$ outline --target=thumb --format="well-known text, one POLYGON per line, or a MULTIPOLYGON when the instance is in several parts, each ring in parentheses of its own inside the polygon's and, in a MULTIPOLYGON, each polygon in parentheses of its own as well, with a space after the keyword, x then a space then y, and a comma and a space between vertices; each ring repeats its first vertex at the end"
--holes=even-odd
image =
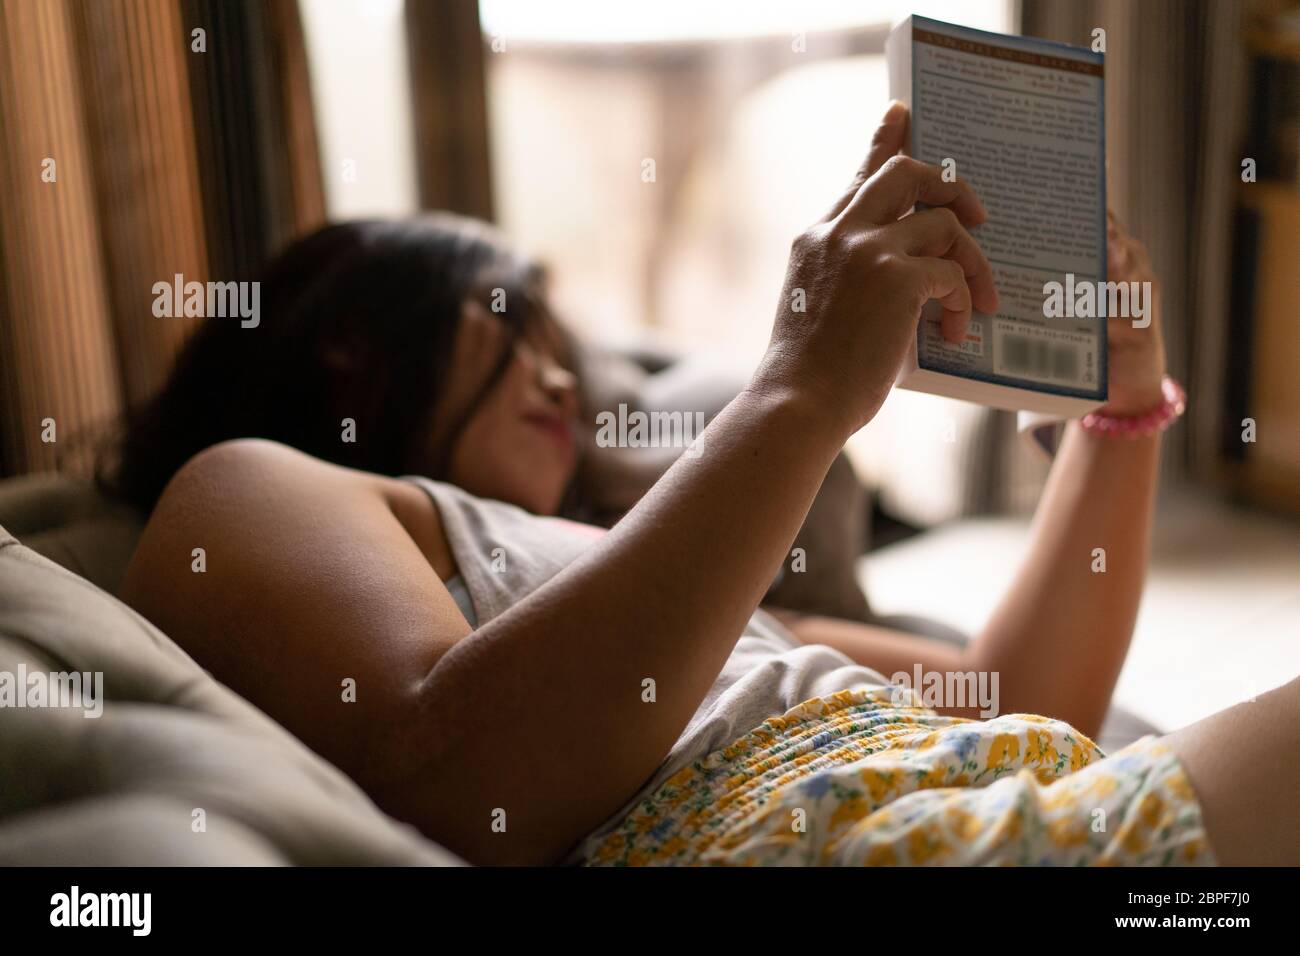
POLYGON ((909 112, 905 104, 897 100, 892 100, 873 136, 865 165, 868 177, 878 171, 885 161, 898 153, 905 143, 909 117, 909 112))
POLYGON ((909 115, 907 107, 900 101, 893 99, 886 110, 872 138, 868 153, 850 184, 823 217, 824 222, 833 220, 849 205, 863 185, 888 159, 900 151, 905 141, 909 115))

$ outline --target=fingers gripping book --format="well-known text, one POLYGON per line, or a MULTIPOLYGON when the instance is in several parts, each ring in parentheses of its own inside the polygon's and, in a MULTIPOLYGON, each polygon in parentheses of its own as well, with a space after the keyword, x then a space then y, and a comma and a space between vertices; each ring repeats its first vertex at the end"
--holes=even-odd
POLYGON ((1106 282, 1107 236, 1102 53, 1036 39, 1000 35, 912 16, 893 29, 886 43, 891 95, 911 107, 908 154, 971 183, 989 213, 988 220, 972 232, 992 267, 1001 302, 997 314, 975 312, 964 340, 954 344, 940 336, 940 303, 931 301, 923 311, 914 344, 900 374, 898 386, 1006 409, 1076 417, 1105 402, 1107 394, 1106 316, 1116 310, 1115 292, 1106 282))

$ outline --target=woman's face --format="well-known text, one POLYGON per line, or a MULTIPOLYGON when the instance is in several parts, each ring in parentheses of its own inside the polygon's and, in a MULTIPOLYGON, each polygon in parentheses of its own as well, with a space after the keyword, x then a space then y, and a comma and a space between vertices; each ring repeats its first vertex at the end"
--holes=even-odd
POLYGON ((554 514, 573 476, 576 460, 575 429, 577 413, 576 378, 560 363, 561 343, 545 328, 517 337, 508 366, 485 396, 478 398, 511 336, 497 317, 475 301, 464 306, 447 385, 434 416, 430 448, 436 448, 473 402, 478 401, 452 447, 447 479, 474 495, 512 503, 538 514, 554 514))

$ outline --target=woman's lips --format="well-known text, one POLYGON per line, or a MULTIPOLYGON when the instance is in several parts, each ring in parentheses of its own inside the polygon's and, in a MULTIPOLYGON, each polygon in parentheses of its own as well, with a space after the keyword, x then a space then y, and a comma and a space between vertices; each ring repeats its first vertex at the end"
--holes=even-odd
POLYGON ((529 414, 522 417, 526 422, 539 428, 544 431, 559 443, 566 451, 571 450, 574 444, 573 424, 559 417, 542 414, 529 414))

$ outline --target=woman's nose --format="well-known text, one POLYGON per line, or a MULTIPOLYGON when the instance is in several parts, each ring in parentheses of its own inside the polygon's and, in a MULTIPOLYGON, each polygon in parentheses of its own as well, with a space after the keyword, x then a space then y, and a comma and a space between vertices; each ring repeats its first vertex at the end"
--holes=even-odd
POLYGON ((563 407, 566 412, 576 415, 576 402, 577 378, 572 372, 553 360, 545 357, 539 364, 539 383, 549 400, 563 407))

